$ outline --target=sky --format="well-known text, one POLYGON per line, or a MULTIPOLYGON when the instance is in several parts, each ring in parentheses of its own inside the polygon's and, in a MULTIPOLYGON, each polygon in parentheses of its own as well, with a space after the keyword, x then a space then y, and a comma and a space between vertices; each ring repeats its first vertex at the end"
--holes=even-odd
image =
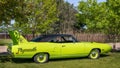
MULTIPOLYGON (((81 0, 64 0, 67 1, 75 6, 77 6, 79 1, 81 0)), ((98 2, 102 2, 107 0, 98 0, 98 2)))

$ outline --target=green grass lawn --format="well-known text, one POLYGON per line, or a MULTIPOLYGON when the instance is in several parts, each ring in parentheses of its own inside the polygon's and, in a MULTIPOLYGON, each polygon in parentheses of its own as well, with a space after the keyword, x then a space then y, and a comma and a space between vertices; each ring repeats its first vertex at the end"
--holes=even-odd
POLYGON ((14 61, 12 62, 1 62, 0 64, 0 68, 120 68, 120 53, 109 53, 108 55, 104 55, 102 56, 98 59, 94 60, 86 58, 69 59, 50 60, 48 63, 40 64, 35 63, 32 61, 30 60, 32 59, 14 59, 14 61))
POLYGON ((0 39, 0 46, 7 45, 12 43, 12 40, 10 39, 0 39))

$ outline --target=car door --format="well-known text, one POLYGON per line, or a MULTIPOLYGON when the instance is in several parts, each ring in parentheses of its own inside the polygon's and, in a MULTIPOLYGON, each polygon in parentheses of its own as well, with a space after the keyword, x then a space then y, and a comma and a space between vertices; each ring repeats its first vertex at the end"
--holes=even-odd
POLYGON ((66 57, 77 57, 84 56, 85 45, 82 43, 75 42, 73 38, 71 37, 73 39, 67 39, 70 37, 64 37, 64 41, 61 45, 62 49, 61 47, 61 51, 62 57, 68 58, 66 57))

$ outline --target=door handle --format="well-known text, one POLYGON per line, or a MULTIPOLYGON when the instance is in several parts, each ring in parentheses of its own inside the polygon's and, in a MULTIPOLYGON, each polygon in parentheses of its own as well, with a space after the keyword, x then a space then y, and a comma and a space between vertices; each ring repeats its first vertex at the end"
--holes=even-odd
POLYGON ((65 45, 62 45, 62 47, 65 47, 65 45))

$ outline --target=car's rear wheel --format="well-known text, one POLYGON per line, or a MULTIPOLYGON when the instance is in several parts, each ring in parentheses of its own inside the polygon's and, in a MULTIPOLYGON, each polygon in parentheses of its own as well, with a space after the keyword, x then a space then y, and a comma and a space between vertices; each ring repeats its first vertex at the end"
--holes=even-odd
POLYGON ((89 57, 91 59, 98 59, 100 56, 100 51, 98 49, 94 49, 90 52, 89 57))
POLYGON ((36 55, 32 58, 34 58, 34 62, 39 63, 43 63, 48 62, 49 56, 48 54, 44 53, 40 53, 36 55))

